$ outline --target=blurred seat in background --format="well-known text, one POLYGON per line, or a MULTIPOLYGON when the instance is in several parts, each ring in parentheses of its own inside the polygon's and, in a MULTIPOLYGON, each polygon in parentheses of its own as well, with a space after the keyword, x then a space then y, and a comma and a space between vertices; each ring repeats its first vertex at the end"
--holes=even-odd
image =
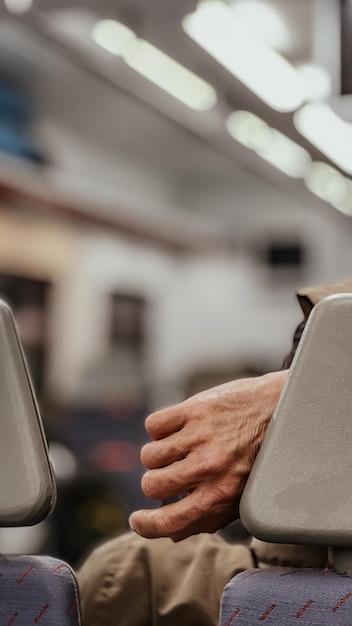
MULTIPOLYGON (((1 415, 0 460, 0 527, 19 527, 39 524, 50 514, 55 504, 56 488, 41 419, 10 309, 4 302, 0 301, 0 411, 1 415)), ((0 608, 0 622, 7 625, 25 626, 42 621, 49 626, 78 626, 80 622, 78 593, 74 576, 69 565, 53 557, 0 554, 1 595, 0 608)))

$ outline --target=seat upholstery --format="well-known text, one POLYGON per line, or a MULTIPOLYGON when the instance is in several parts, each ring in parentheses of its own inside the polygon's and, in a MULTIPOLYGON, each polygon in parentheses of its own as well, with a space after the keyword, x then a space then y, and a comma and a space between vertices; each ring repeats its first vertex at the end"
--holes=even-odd
POLYGON ((55 558, 44 556, 0 555, 0 625, 5 626, 28 626, 32 624, 40 624, 40 626, 79 626, 80 622, 79 611, 79 602, 76 582, 70 567, 65 563, 55 558))
POLYGON ((352 579, 331 569, 312 569, 278 568, 276 569, 258 569, 248 570, 234 577, 226 586, 223 594, 220 617, 220 626, 257 626, 262 623, 272 626, 297 626, 301 625, 318 626, 346 626, 352 622, 352 579))

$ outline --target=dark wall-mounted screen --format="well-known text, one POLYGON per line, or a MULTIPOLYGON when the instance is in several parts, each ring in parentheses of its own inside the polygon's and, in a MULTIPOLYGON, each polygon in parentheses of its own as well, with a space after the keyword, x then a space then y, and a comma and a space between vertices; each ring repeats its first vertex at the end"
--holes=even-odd
POLYGON ((264 260, 266 264, 273 268, 301 268, 305 261, 305 251, 301 244, 297 242, 271 242, 263 251, 264 260))

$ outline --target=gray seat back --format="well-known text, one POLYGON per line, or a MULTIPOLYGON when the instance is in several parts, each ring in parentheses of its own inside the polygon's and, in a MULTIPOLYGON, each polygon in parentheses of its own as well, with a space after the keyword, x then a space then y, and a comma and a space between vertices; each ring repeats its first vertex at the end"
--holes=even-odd
MULTIPOLYGON (((48 454, 47 444, 40 415, 20 342, 18 338, 11 310, 4 302, 0 301, 0 526, 20 526, 36 524, 50 513, 55 503, 56 491, 55 482, 48 454)), ((10 555, 0 554, 0 622, 9 626, 27 626, 31 624, 41 624, 49 626, 80 626, 79 598, 76 581, 71 568, 61 560, 45 556, 10 555)))
POLYGON ((289 373, 287 381, 241 500, 241 520, 252 535, 265 541, 287 543, 314 544, 352 548, 352 294, 340 294, 327 297, 314 308, 308 321, 289 373))
POLYGON ((293 568, 254 569, 242 573, 232 579, 224 589, 221 602, 219 626, 254 626, 261 622, 281 626, 290 626, 298 623, 323 626, 344 626, 352 622, 352 336, 352 294, 329 296, 315 307, 309 319, 290 369, 288 378, 242 497, 240 509, 242 520, 249 532, 259 539, 270 542, 323 545, 330 547, 330 564, 321 569, 293 568))
POLYGON ((18 338, 12 313, 6 303, 0 300, 0 526, 23 526, 37 523, 48 515, 55 504, 56 492, 55 483, 48 455, 47 445, 40 415, 20 342, 18 338))

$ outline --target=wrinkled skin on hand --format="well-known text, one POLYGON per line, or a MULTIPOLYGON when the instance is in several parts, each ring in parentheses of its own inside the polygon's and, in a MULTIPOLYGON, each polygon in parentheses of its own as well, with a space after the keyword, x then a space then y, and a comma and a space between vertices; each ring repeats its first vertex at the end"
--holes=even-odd
POLYGON ((175 406, 151 414, 146 420, 146 429, 152 440, 142 448, 141 459, 147 470, 142 479, 142 488, 146 496, 159 500, 165 500, 174 496, 183 495, 182 499, 159 508, 134 512, 130 517, 130 527, 139 534, 149 538, 166 536, 175 541, 179 541, 191 535, 205 532, 212 533, 238 518, 239 500, 287 376, 287 371, 281 371, 254 378, 236 380, 200 393, 175 406))

